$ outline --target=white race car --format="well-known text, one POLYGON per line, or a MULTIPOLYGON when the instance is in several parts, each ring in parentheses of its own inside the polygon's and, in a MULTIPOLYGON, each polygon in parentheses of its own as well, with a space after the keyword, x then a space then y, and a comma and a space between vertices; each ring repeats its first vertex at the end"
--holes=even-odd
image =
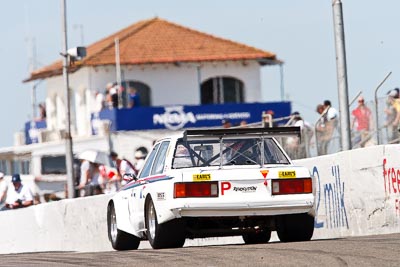
POLYGON ((294 134, 300 137, 300 127, 284 127, 280 128, 251 128, 229 129, 187 130, 179 135, 159 140, 147 157, 143 170, 109 200, 107 212, 108 236, 113 248, 117 250, 137 249, 141 240, 148 240, 154 249, 183 247, 186 238, 198 238, 242 235, 245 244, 268 243, 272 231, 276 231, 280 240, 284 242, 311 240, 314 228, 314 205, 315 197, 312 178, 309 171, 305 167, 294 166, 275 138, 294 134))

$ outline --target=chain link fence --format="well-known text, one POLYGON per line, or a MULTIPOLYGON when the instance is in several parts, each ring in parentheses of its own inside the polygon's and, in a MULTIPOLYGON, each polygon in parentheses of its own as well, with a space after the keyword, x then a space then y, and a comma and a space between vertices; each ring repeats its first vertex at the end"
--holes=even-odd
MULTIPOLYGON (((388 98, 384 97, 378 99, 377 103, 371 101, 364 104, 371 110, 370 127, 369 131, 356 131, 353 122, 352 110, 356 107, 350 108, 351 145, 352 149, 380 144, 390 144, 399 143, 400 137, 398 125, 393 124, 396 116, 396 112, 392 105, 388 102, 388 98)), ((318 120, 312 124, 312 133, 304 127, 302 127, 302 138, 296 143, 294 139, 287 138, 280 140, 281 144, 292 159, 296 159, 319 156, 334 153, 341 151, 341 135, 339 117, 333 120, 325 123, 325 125, 321 126, 321 120, 318 120)))

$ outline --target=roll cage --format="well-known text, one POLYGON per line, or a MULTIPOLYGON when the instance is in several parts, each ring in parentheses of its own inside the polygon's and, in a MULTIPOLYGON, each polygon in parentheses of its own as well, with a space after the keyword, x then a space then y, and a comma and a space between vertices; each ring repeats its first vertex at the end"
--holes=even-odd
POLYGON ((279 128, 251 128, 229 129, 193 130, 184 131, 183 138, 178 139, 176 144, 172 166, 174 168, 203 167, 211 166, 244 165, 258 165, 263 166, 269 164, 290 164, 290 161, 273 137, 291 136, 295 135, 300 136, 300 127, 281 127, 279 128))

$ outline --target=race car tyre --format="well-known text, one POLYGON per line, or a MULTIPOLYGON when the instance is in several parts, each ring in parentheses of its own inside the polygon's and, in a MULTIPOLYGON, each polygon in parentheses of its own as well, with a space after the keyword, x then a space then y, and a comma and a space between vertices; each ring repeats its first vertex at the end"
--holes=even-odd
POLYGON ((255 233, 251 233, 243 234, 242 236, 245 243, 246 244, 261 244, 268 243, 271 237, 271 231, 269 230, 265 230, 255 233))
POLYGON ((174 248, 178 248, 183 246, 185 242, 185 229, 184 224, 182 219, 175 219, 162 224, 158 224, 157 215, 152 199, 150 196, 146 199, 145 206, 145 216, 146 232, 148 240, 153 249, 174 248))
POLYGON ((113 248, 116 250, 134 250, 138 248, 140 243, 140 238, 120 230, 117 227, 115 208, 113 203, 108 204, 107 215, 108 236, 113 248))
POLYGON ((277 233, 280 241, 284 242, 307 241, 311 239, 313 234, 314 228, 314 217, 311 216, 305 213, 306 214, 299 214, 283 215, 278 217, 277 223, 277 233))

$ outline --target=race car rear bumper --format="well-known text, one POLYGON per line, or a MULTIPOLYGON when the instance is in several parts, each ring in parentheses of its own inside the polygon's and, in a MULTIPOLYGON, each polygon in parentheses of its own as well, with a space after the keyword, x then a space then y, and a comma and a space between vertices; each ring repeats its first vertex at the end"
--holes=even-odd
POLYGON ((284 202, 270 204, 262 203, 226 203, 217 205, 213 205, 197 203, 187 204, 178 208, 171 209, 171 211, 177 218, 182 217, 203 217, 226 216, 267 216, 287 214, 305 213, 309 213, 313 214, 313 206, 314 202, 311 200, 303 200, 299 201, 291 201, 290 203, 284 202))

